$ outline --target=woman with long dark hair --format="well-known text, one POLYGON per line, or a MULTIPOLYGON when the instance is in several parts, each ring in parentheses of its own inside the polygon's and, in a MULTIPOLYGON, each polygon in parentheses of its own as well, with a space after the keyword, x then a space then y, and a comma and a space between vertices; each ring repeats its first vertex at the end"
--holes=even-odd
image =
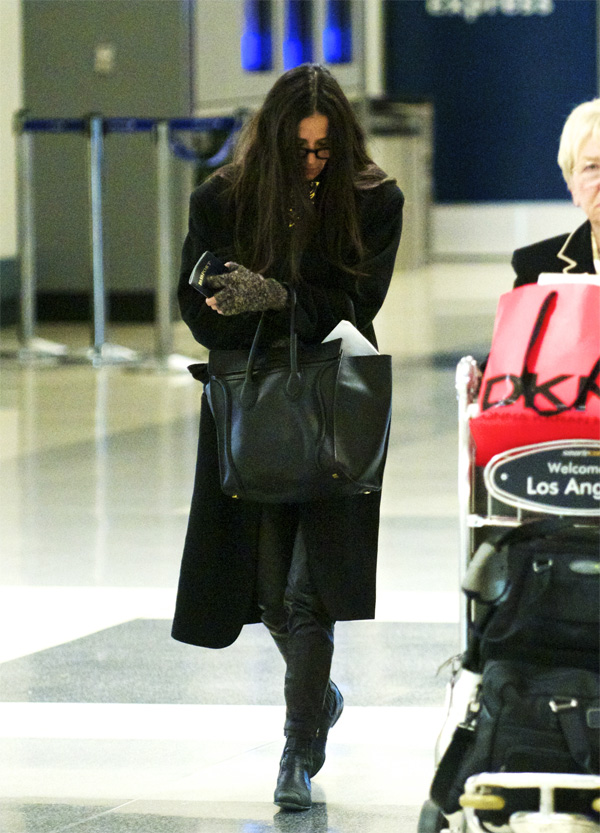
MULTIPOLYGON (((288 71, 276 82, 238 142, 233 163, 221 169, 191 194, 188 234, 183 249, 179 299, 182 316, 198 342, 210 349, 249 349, 261 312, 267 311, 261 343, 282 344, 289 335, 289 296, 286 285, 296 289, 296 333, 303 344, 317 344, 342 320, 350 320, 368 340, 376 344, 372 321, 385 299, 401 234, 403 195, 397 186, 372 162, 366 150, 364 134, 349 101, 328 69, 309 63, 288 71), (209 279, 214 296, 205 299, 187 282, 197 259, 208 249, 225 261, 229 271, 209 279)), ((300 810, 311 806, 310 780, 323 765, 328 731, 341 715, 344 699, 330 677, 335 621, 373 618, 380 495, 375 493, 294 504, 266 504, 235 500, 221 493, 214 420, 203 396, 196 476, 182 565, 173 630, 175 639, 201 646, 224 647, 235 641, 245 623, 264 622, 285 660, 286 737, 274 802, 285 809, 300 810)))

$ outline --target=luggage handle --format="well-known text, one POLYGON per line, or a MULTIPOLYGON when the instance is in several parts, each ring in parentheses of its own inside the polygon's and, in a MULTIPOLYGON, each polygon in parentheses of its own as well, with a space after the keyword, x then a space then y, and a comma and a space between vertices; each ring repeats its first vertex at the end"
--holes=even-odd
MULTIPOLYGON (((558 297, 558 293, 555 289, 549 293, 541 304, 530 338, 525 355, 521 377, 527 406, 532 408, 539 416, 553 416, 585 405, 587 395, 600 372, 600 357, 596 362, 586 380, 572 403, 557 405, 555 409, 542 409, 535 404, 535 397, 528 396, 531 386, 532 374, 528 367, 529 358, 539 338, 546 319, 550 316, 552 303, 558 297)), ((565 376, 561 381, 569 377, 565 376)))
POLYGON ((548 702, 552 712, 556 715, 570 753, 574 760, 586 773, 595 774, 592 767, 590 743, 582 723, 578 700, 570 697, 555 697, 548 702))
MULTIPOLYGON (((290 302, 290 373, 285 387, 286 395, 292 400, 297 399, 301 394, 304 388, 304 382, 298 366, 298 356, 297 335, 295 327, 296 295, 293 287, 286 285, 285 287, 288 293, 290 302)), ((258 350, 259 343, 263 328, 266 312, 265 310, 261 315, 253 340, 249 355, 245 373, 245 379, 240 394, 241 407, 250 408, 256 403, 258 395, 258 387, 254 380, 254 366, 258 350)))

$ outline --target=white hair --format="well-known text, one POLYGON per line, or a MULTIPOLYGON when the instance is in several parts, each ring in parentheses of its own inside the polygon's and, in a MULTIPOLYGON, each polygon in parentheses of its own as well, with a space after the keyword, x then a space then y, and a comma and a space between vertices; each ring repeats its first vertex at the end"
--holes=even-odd
POLYGON ((596 98, 583 103, 574 108, 568 117, 564 125, 561 136, 557 160, 568 186, 570 187, 573 171, 577 163, 582 145, 591 138, 600 139, 600 98, 596 98))

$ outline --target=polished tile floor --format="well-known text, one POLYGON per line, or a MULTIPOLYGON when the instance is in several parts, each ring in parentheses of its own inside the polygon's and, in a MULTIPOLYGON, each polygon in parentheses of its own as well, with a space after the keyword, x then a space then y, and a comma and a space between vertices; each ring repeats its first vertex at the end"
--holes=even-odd
MULTIPOLYGON (((383 503, 376 621, 338 624, 333 675, 347 699, 343 717, 330 735, 326 765, 313 782, 314 809, 302 814, 280 812, 271 801, 283 740, 282 662, 261 626, 246 627, 236 645, 221 651, 194 648, 171 641, 169 630, 193 477, 200 388, 179 366, 203 353, 179 323, 174 329, 176 358, 168 370, 132 363, 95 367, 79 357, 89 338, 86 327, 40 327, 40 338, 66 345, 69 361, 16 359, 14 330, 0 330, 0 832, 5 833, 216 833, 401 833, 413 831, 432 776, 434 743, 442 723, 446 672, 437 669, 459 649, 454 355, 486 351, 494 315, 488 301, 477 304, 476 275, 499 267, 453 264, 398 277, 378 321, 382 349, 395 355, 394 421, 383 503), (473 280, 462 294, 453 292, 470 268, 473 280)), ((117 344, 152 352, 151 327, 119 327, 110 333, 117 344)), ((508 288, 509 274, 502 268, 498 294, 508 288)))

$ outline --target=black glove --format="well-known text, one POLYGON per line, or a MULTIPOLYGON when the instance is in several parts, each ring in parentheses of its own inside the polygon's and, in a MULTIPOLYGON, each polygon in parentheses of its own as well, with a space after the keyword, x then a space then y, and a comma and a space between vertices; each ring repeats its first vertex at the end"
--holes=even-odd
POLYGON ((272 278, 265 278, 236 263, 231 262, 231 271, 223 274, 210 276, 206 280, 207 284, 217 291, 214 296, 217 302, 217 308, 223 315, 235 315, 244 312, 253 312, 271 309, 279 310, 284 308, 287 302, 287 292, 284 286, 272 278))

